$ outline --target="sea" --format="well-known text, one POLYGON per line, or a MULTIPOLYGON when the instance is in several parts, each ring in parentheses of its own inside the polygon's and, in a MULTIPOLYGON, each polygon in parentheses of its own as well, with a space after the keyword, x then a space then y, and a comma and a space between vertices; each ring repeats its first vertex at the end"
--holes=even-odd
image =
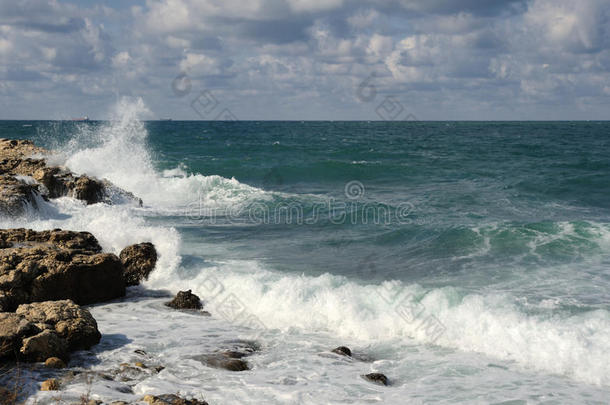
POLYGON ((54 151, 49 163, 65 165, 75 172, 104 178, 142 199, 143 206, 117 198, 114 204, 86 204, 67 197, 48 201, 19 218, 2 218, 0 226, 90 231, 106 251, 118 254, 125 246, 150 240, 160 254, 155 270, 142 286, 130 287, 126 298, 89 307, 104 337, 96 347, 73 355, 70 366, 80 371, 57 392, 38 392, 38 384, 53 371, 27 371, 24 382, 29 404, 72 403, 83 395, 109 403, 114 400, 134 401, 146 394, 175 393, 220 404, 610 404, 610 122, 540 122, 304 121, 146 121, 142 101, 118 104, 112 120, 84 122, 56 121, 0 121, 0 137, 28 139, 54 151), (197 357, 246 342, 258 350, 247 358, 252 370, 235 372, 209 367, 197 357), (200 297, 211 316, 168 309, 163 303, 179 290, 191 290, 200 297), (116 382, 98 376, 143 357, 134 350, 145 351, 145 363, 166 367, 116 382), (361 376, 375 372, 386 374, 389 386, 375 385, 361 376), (336 346, 348 346, 354 354, 351 358, 331 353, 336 346))

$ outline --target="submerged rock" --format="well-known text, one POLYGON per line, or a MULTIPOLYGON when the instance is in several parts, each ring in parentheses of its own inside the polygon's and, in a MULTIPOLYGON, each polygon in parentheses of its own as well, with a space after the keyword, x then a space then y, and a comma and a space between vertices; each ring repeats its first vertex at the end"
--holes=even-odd
POLYGON ((12 311, 19 305, 24 303, 53 300, 70 299, 79 304, 88 304, 105 301, 124 296, 125 292, 125 284, 122 264, 114 254, 101 253, 101 248, 94 236, 87 232, 77 232, 57 230, 40 232, 24 229, 0 230, 0 311, 12 311))
POLYGON ((46 359, 45 363, 45 367, 53 369, 61 369, 66 367, 66 366, 65 362, 61 359, 57 357, 50 357, 46 359))
POLYGON ((157 260, 157 253, 153 244, 148 242, 132 245, 125 248, 121 251, 119 256, 124 268, 124 275, 127 287, 128 286, 138 285, 142 281, 146 280, 155 267, 157 260))
POLYGON ((158 395, 160 396, 147 395, 143 397, 140 401, 145 402, 149 405, 208 405, 207 401, 203 401, 195 399, 185 399, 173 394, 158 395))
POLYGON ((45 365, 56 367, 63 361, 67 360, 71 351, 82 349, 87 349, 99 342, 101 335, 97 328, 95 320, 87 310, 80 307, 69 300, 52 301, 29 304, 19 306, 14 313, 0 313, 0 359, 14 359, 33 362, 39 362, 46 361, 45 365))
POLYGON ((58 380, 54 378, 52 378, 45 380, 41 385, 41 391, 54 391, 59 390, 60 384, 58 380))
POLYGON ((367 380, 374 383, 381 385, 387 386, 389 383, 388 379, 384 374, 378 373, 370 373, 368 374, 362 376, 362 377, 367 380))
POLYGON ((348 347, 342 346, 341 346, 332 350, 333 353, 345 356, 351 357, 352 355, 351 351, 348 347))
POLYGON ((191 293, 191 290, 178 292, 172 301, 167 302, 165 305, 176 309, 202 309, 202 304, 200 298, 196 295, 191 293))
POLYGON ((215 353, 211 354, 196 356, 192 358, 197 360, 210 367, 224 369, 230 371, 245 371, 251 369, 246 361, 240 359, 225 355, 225 353, 215 353))

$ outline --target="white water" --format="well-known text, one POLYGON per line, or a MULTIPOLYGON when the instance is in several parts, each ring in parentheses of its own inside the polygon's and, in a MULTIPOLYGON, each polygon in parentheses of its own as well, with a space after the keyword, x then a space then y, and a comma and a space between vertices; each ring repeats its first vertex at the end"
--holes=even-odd
MULTIPOLYGON (((97 132, 81 134, 55 157, 76 172, 102 177, 144 199, 145 208, 99 204, 88 206, 69 198, 55 200, 27 218, 2 221, 2 227, 57 228, 92 231, 106 251, 117 253, 128 244, 151 240, 160 254, 157 267, 145 287, 175 291, 191 288, 206 301, 213 318, 167 311, 159 299, 142 299, 97 306, 92 310, 106 338, 96 350, 101 363, 93 367, 105 371, 133 357, 133 348, 143 348, 168 368, 160 374, 141 379, 133 388, 134 394, 122 394, 98 381, 91 391, 101 399, 133 399, 146 393, 178 392, 203 396, 213 403, 403 403, 406 397, 412 402, 485 403, 513 400, 579 402, 585 397, 602 402, 610 381, 610 315, 604 310, 573 315, 542 316, 525 313, 510 293, 486 292, 465 295, 455 288, 425 290, 419 286, 389 281, 381 285, 364 285, 353 280, 328 274, 317 277, 272 272, 257 261, 215 261, 204 267, 181 272, 181 236, 173 227, 147 224, 146 217, 164 212, 179 212, 203 197, 209 206, 238 206, 252 200, 268 198, 266 192, 231 179, 186 173, 180 168, 158 174, 146 146, 146 129, 137 118, 145 109, 140 102, 119 105, 123 115, 97 132), (239 337, 256 337, 264 349, 250 360, 256 369, 242 374, 210 369, 189 359, 189 355, 214 351, 222 342, 239 337), (346 360, 326 353, 329 349, 343 343, 376 360, 372 362, 346 360), (382 371, 392 379, 392 387, 375 387, 357 376, 372 371, 382 371), (228 314, 227 299, 239 304, 240 314, 228 314), (256 320, 258 328, 241 328, 242 323, 256 320)), ((65 398, 83 391, 82 381, 68 387, 65 398)), ((599 243, 607 243, 608 235, 601 233, 599 243)), ((37 399, 47 399, 53 394, 38 394, 37 399)))

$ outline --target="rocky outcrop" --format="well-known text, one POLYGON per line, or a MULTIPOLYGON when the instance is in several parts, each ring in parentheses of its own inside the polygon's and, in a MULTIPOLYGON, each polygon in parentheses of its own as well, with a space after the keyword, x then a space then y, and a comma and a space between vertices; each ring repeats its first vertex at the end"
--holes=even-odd
POLYGON ((101 253, 101 248, 94 236, 87 232, 77 232, 57 230, 40 232, 24 229, 0 230, 0 311, 11 311, 21 304, 41 301, 70 299, 79 304, 88 304, 105 301, 125 295, 125 284, 122 264, 115 254, 101 253))
POLYGON ((141 282, 147 279, 149 275, 155 267, 157 260, 157 253, 153 243, 146 242, 126 247, 121 251, 119 256, 124 268, 124 275, 127 286, 137 285, 141 282))
POLYGON ((14 359, 26 361, 41 362, 53 357, 63 361, 67 360, 71 351, 89 348, 99 342, 101 335, 97 328, 97 323, 88 311, 80 307, 70 300, 62 300, 20 305, 14 313, 0 312, 0 359, 14 359))
POLYGON ((196 295, 191 293, 191 290, 178 292, 174 299, 166 303, 165 305, 176 309, 202 309, 202 304, 200 298, 196 295))
POLYGON ((173 394, 158 395, 160 396, 147 395, 142 398, 141 401, 146 403, 149 405, 208 405, 207 401, 203 401, 195 399, 185 399, 173 394))
POLYGON ((136 204, 142 205, 142 201, 131 194, 113 185, 105 180, 99 180, 87 175, 75 175, 66 168, 57 166, 47 166, 44 156, 50 154, 48 150, 35 146, 30 140, 18 140, 0 139, 0 214, 10 216, 23 215, 27 207, 37 208, 37 195, 42 199, 49 199, 67 196, 82 200, 88 204, 92 204, 100 202, 112 203, 113 199, 132 202, 136 204))

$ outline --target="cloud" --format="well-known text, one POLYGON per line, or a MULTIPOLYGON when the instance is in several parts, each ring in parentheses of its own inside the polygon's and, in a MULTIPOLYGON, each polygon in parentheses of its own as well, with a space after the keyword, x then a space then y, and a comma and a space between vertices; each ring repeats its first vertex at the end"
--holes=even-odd
POLYGON ((403 100, 407 108, 421 118, 566 118, 566 114, 587 118, 606 117, 609 103, 610 41, 610 0, 463 0, 251 0, 144 0, 135 5, 116 2, 88 6, 73 0, 27 0, 16 2, 0 0, 0 97, 5 117, 58 117, 82 114, 104 114, 100 107, 112 105, 117 95, 141 96, 159 116, 191 119, 199 117, 189 106, 189 98, 208 88, 241 118, 306 119, 376 119, 375 105, 363 103, 355 94, 359 84, 373 73, 378 96, 391 94, 403 100), (181 73, 189 74, 193 92, 179 97, 172 91, 171 82, 181 73))

